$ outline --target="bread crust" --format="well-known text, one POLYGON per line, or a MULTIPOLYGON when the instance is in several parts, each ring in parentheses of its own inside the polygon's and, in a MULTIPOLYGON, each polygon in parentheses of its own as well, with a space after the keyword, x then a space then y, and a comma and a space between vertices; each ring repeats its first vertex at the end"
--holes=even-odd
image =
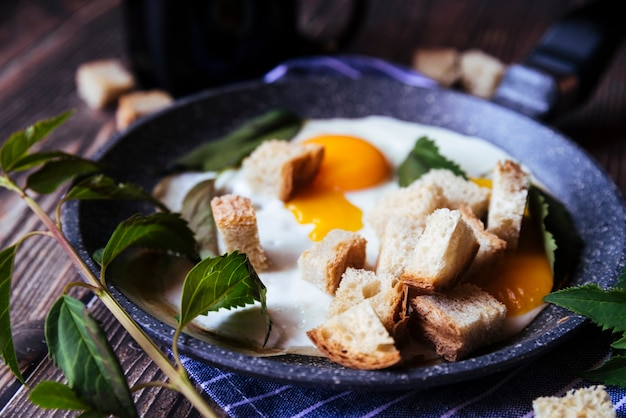
POLYGON ((120 60, 114 59, 104 59, 81 64, 78 68, 75 77, 78 95, 90 108, 97 109, 102 109, 108 105, 112 104, 119 96, 131 90, 135 85, 135 80, 131 73, 125 69, 120 60))
POLYGON ((310 143, 291 142, 278 140, 270 140, 264 142, 243 161, 243 168, 247 182, 253 190, 269 195, 274 196, 283 201, 288 201, 300 187, 309 183, 314 178, 318 171, 324 154, 324 149, 322 145, 310 143))
POLYGON ((495 342, 503 338, 502 328, 506 315, 506 307, 491 295, 476 286, 469 284, 462 284, 444 294, 428 295, 419 295, 411 299, 410 303, 418 320, 420 327, 426 336, 435 346, 437 354, 449 361, 457 361, 464 358, 472 351, 495 342))
POLYGON ((118 107, 116 111, 116 124, 118 130, 126 129, 133 122, 142 117, 165 108, 173 103, 173 98, 167 92, 159 90, 152 90, 148 91, 138 91, 122 95, 118 101, 118 107))
POLYGON ((385 328, 368 300, 364 300, 341 314, 335 315, 319 326, 307 332, 308 336, 318 349, 332 361, 349 368, 365 370, 371 370, 387 368, 399 363, 401 359, 400 353, 395 346, 394 341, 385 328))

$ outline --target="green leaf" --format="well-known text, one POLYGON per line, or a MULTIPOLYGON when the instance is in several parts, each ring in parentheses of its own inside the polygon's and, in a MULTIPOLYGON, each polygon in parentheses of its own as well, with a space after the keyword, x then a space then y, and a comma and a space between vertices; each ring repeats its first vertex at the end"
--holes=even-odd
POLYGON ((169 211, 165 205, 142 188, 133 184, 125 183, 117 183, 111 178, 102 174, 98 174, 86 178, 72 187, 65 196, 63 200, 134 200, 145 201, 153 204, 164 211, 169 211))
POLYGON ((216 194, 214 178, 202 182, 194 186, 185 196, 182 205, 181 215, 189 224, 190 229, 195 233, 196 240, 200 244, 202 258, 213 257, 218 254, 218 250, 217 231, 210 203, 212 199, 216 194))
POLYGON ((23 157, 18 159, 14 164, 11 170, 15 172, 19 171, 23 171, 46 163, 50 161, 60 159, 67 158, 71 158, 72 156, 62 151, 43 151, 45 152, 40 152, 28 154, 23 157))
POLYGON ((13 269, 17 247, 18 246, 14 245, 5 249, 0 252, 0 325, 0 352, 4 362, 24 385, 25 383, 24 379, 20 371, 13 341, 10 314, 10 295, 13 269))
POLYGON ((626 289, 626 268, 624 268, 621 272, 618 278, 618 280, 615 286, 616 289, 626 289))
POLYGON ((432 169, 447 169, 451 171, 456 175, 467 179, 467 174, 461 169, 459 165, 440 154, 438 147, 434 141, 426 137, 420 137, 416 142, 414 147, 404 161, 398 166, 399 186, 406 187, 432 169))
POLYGON ((46 319, 45 331, 46 339, 52 359, 64 373, 69 385, 80 399, 99 412, 122 417, 138 417, 131 394, 119 363, 100 326, 91 316, 82 302, 64 294, 55 302, 46 319))
POLYGON ((41 408, 48 409, 71 410, 87 410, 92 409, 90 405, 80 399, 74 390, 68 386, 64 384, 52 381, 42 381, 28 393, 30 401, 41 408))
POLYGON ((245 254, 236 251, 226 255, 204 259, 190 270, 184 281, 181 299, 181 310, 179 320, 179 329, 183 328, 199 315, 224 308, 229 309, 244 306, 259 301, 266 319, 268 335, 271 324, 266 308, 266 289, 245 254))
POLYGON ((544 301, 558 305, 590 319, 605 330, 611 330, 614 332, 622 332, 626 331, 626 290, 621 289, 605 290, 594 284, 587 284, 589 285, 568 288, 552 293, 544 297, 544 301))
POLYGON ((25 156, 32 146, 47 136, 51 132, 64 122, 73 113, 68 111, 55 117, 40 121, 21 131, 16 132, 10 136, 8 140, 4 143, 0 149, 0 166, 5 173, 13 170, 16 163, 25 156))
POLYGON ((577 232, 571 215, 563 203, 534 185, 529 188, 529 208, 534 219, 540 219, 543 215, 543 224, 541 228, 544 233, 547 254, 554 251, 552 258, 554 278, 554 289, 560 288, 568 282, 578 262, 584 244, 577 232), (551 243, 547 234, 551 234, 555 243, 551 243))
POLYGON ((118 255, 126 249, 135 246, 151 249, 169 251, 194 258, 198 257, 197 245, 192 232, 188 227, 186 222, 178 214, 170 213, 155 213, 147 216, 135 215, 119 224, 106 245, 102 254, 102 269, 106 268, 118 255))
POLYGON ((614 355, 606 362, 598 368, 585 372, 582 376, 590 380, 600 381, 608 385, 618 385, 622 387, 626 387, 626 356, 622 355, 616 356, 614 355))
POLYGON ((292 112, 280 109, 276 109, 268 112, 245 123, 238 128, 224 136, 204 143, 174 162, 173 171, 220 171, 227 168, 238 166, 245 157, 264 141, 270 139, 289 140, 301 129, 304 120, 292 112))
POLYGON ((97 163, 78 157, 72 156, 70 157, 49 161, 42 167, 27 178, 27 188, 39 193, 49 193, 53 192, 62 184, 81 174, 97 171, 99 168, 97 163))
POLYGON ((624 334, 623 334, 621 338, 613 342, 612 347, 616 349, 625 350, 626 350, 626 333, 624 334))
POLYGON ((547 228, 545 222, 549 212, 549 206, 542 191, 536 187, 532 187, 529 189, 528 200, 528 207, 532 218, 541 233, 543 240, 544 248, 553 276, 554 276, 555 253, 557 246, 554 236, 547 228))

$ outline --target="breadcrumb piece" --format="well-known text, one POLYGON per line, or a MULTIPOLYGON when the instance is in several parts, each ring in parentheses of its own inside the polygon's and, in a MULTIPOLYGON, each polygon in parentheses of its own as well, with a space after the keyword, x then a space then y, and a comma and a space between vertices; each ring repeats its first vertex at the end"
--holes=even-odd
POLYGON ((226 246, 226 251, 230 252, 236 250, 246 254, 254 268, 258 271, 268 270, 269 262, 260 242, 257 225, 256 214, 251 202, 248 198, 236 195, 224 195, 211 199, 211 206, 216 225, 221 235, 226 246))
POLYGON ((539 397, 533 401, 533 410, 536 418, 616 418, 616 413, 610 398, 603 385, 569 390, 564 397, 559 397, 554 396, 548 397, 539 397))
POLYGON ((112 103, 122 94, 131 90, 135 86, 135 81, 133 77, 117 59, 108 59, 85 63, 79 66, 76 73, 76 82, 79 97, 85 101, 90 108, 97 109, 101 109, 112 103))
POLYGON ((120 130, 127 128, 131 123, 140 118, 169 106, 173 102, 173 98, 166 92, 159 90, 151 90, 149 91, 139 91, 130 93, 123 95, 119 98, 116 114, 116 121, 117 129, 120 130))

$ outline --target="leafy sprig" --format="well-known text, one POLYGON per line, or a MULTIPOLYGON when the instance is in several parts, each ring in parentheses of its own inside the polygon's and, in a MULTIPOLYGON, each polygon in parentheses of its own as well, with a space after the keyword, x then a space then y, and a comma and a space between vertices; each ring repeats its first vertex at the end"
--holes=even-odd
MULTIPOLYGON (((22 383, 26 382, 20 371, 13 341, 10 313, 11 287, 16 254, 25 240, 36 234, 54 238, 72 261, 85 281, 67 284, 66 290, 74 286, 84 286, 92 290, 127 331, 168 377, 169 382, 152 382, 179 391, 205 416, 216 416, 190 382, 178 355, 177 338, 173 339, 174 364, 170 361, 118 303, 109 291, 106 281, 106 269, 121 254, 131 248, 146 248, 199 260, 198 244, 186 221, 180 215, 171 213, 148 193, 133 185, 118 183, 97 171, 99 167, 97 163, 57 151, 32 152, 32 148, 68 118, 71 113, 67 112, 56 117, 38 122, 24 130, 14 133, 0 148, 0 186, 17 193, 44 224, 45 230, 31 232, 0 252, 0 300, 4 309, 0 311, 0 353, 4 362, 22 383), (142 200, 153 204, 158 211, 148 215, 136 215, 120 223, 104 248, 97 253, 101 269, 98 274, 91 271, 64 235, 59 214, 62 205, 69 200, 95 200, 123 199, 142 200), (29 193, 51 193, 69 181, 81 177, 58 202, 53 221, 29 193), (21 186, 13 177, 14 173, 32 171, 21 186)), ((50 355, 66 376, 67 384, 43 381, 30 391, 30 400, 43 408, 66 409, 83 411, 83 415, 133 417, 138 416, 132 400, 132 389, 128 387, 118 360, 100 326, 91 316, 81 301, 64 294, 52 306, 46 318, 45 333, 50 355)), ((213 295, 209 297, 184 299, 181 304, 182 313, 176 332, 178 336, 197 314, 221 308, 233 308, 258 301, 262 305, 269 334, 270 322, 265 307, 265 289, 245 255, 234 253, 223 257, 205 258, 184 282, 184 295, 213 295)))

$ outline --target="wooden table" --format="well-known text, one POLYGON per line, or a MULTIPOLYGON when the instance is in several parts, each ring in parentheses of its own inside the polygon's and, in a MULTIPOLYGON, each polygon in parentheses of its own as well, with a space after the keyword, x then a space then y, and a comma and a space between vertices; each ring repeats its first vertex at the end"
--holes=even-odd
MULTIPOLYGON (((75 69, 83 62, 106 57, 126 58, 119 0, 9 0, 0 3, 0 138, 4 141, 11 133, 40 119, 50 117, 68 109, 75 109, 73 117, 43 144, 46 149, 60 149, 88 157, 106 142, 112 131, 113 110, 92 111, 77 97, 74 79, 75 69)), ((503 2, 496 0, 441 1, 413 0, 373 0, 366 26, 346 52, 371 55, 409 66, 414 48, 420 47, 454 47, 462 50, 478 48, 509 64, 523 60, 551 22, 581 0, 534 0, 503 2)), ((72 265, 52 240, 35 237, 20 251, 14 277, 11 311, 16 340, 24 372, 31 387, 43 380, 63 380, 62 376, 47 357, 43 341, 42 324, 50 305, 60 294, 65 284, 79 278, 72 265)), ((555 122, 557 128, 584 146, 607 171, 622 191, 626 191, 626 117, 626 45, 622 44, 595 93, 584 106, 555 122)), ((162 374, 142 352, 98 301, 89 306, 94 315, 104 326, 127 374, 130 384, 163 378, 162 374)), ((0 193, 0 241, 3 248, 13 243, 25 233, 42 226, 16 196, 2 189, 0 193)), ((164 389, 148 389, 134 395, 141 416, 198 416, 184 397, 164 389)), ((26 389, 17 382, 5 367, 0 372, 1 416, 73 416, 69 413, 40 411, 28 401, 26 389)), ((53 209, 59 194, 37 198, 46 210, 53 209)), ((311 30, 324 31, 329 22, 317 21, 311 30)))

